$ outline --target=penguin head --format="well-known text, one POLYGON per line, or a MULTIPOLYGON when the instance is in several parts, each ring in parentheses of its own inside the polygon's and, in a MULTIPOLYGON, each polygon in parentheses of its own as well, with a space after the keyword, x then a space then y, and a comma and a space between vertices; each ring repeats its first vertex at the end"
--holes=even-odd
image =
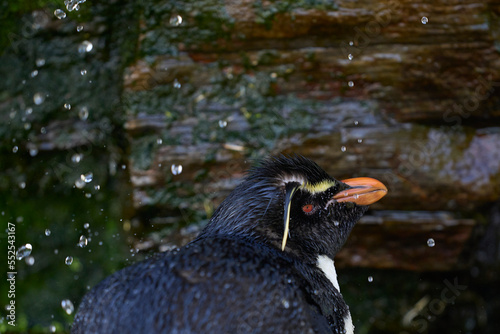
POLYGON ((340 181, 330 176, 314 162, 304 157, 281 157, 265 159, 261 164, 250 170, 246 178, 218 207, 206 228, 201 233, 200 237, 226 235, 259 241, 285 252, 291 253, 301 257, 316 259, 318 255, 327 255, 333 258, 343 245, 355 224, 367 209, 367 205, 375 202, 387 194, 387 188, 379 181, 369 178, 359 178, 340 181))

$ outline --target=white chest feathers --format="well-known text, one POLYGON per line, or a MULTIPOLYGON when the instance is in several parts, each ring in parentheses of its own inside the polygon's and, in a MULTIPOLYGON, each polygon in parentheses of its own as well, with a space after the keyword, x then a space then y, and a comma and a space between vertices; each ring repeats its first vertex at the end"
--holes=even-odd
MULTIPOLYGON (((317 260, 317 264, 318 268, 322 270, 322 271, 335 288, 340 292, 340 289, 337 277, 336 268, 335 270, 334 261, 326 255, 319 255, 317 260)), ((344 323, 346 332, 346 334, 354 334, 354 327, 351 316, 349 311, 344 319, 344 323)))

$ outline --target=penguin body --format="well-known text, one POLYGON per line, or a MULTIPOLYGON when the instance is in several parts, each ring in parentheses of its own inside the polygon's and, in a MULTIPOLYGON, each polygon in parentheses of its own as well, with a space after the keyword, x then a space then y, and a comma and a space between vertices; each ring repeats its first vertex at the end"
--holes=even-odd
POLYGON ((181 249, 160 254, 119 271, 102 281, 86 295, 81 303, 72 328, 72 333, 321 333, 354 333, 354 328, 349 309, 341 295, 332 258, 343 244, 355 223, 367 208, 364 204, 371 203, 372 199, 362 201, 359 197, 373 196, 373 192, 385 191, 378 184, 365 188, 350 185, 331 178, 314 163, 304 158, 281 158, 268 160, 250 172, 245 181, 236 188, 221 205, 199 237, 181 249))

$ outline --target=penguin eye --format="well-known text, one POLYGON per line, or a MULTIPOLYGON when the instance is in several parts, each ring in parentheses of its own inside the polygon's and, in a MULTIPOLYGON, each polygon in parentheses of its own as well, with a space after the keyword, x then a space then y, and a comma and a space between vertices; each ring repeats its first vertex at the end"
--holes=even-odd
POLYGON ((313 209, 314 211, 314 206, 311 204, 307 204, 303 206, 302 209, 304 213, 308 214, 312 213, 313 209))

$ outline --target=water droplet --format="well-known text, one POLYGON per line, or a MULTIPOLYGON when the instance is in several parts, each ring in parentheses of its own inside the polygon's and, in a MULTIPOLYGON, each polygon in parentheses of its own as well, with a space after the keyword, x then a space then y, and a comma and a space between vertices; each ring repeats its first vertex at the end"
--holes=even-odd
POLYGON ((359 138, 357 141, 358 143, 362 143, 363 139, 359 138))
POLYGON ((76 164, 80 162, 83 157, 83 154, 79 153, 76 153, 72 155, 71 160, 72 162, 76 164))
POLYGON ((373 277, 371 276, 368 277, 368 282, 371 282, 369 283, 373 282, 373 277))
POLYGON ((334 222, 334 226, 339 226, 340 225, 339 221, 334 221, 333 224, 334 222))
POLYGON ((85 106, 81 106, 78 114, 80 119, 84 121, 88 119, 89 113, 88 108, 85 106))
POLYGON ((100 190, 100 185, 95 185, 94 188, 96 190, 100 190))
POLYGON ((12 150, 13 153, 17 153, 18 151, 18 146, 14 146, 12 150))
POLYGON ((81 235, 79 239, 78 246, 82 248, 86 247, 88 243, 88 242, 87 238, 83 235, 81 235))
POLYGON ((29 266, 33 266, 35 262, 35 258, 34 257, 30 255, 31 256, 27 256, 25 259, 26 264, 29 266))
POLYGON ((354 86, 354 82, 353 81, 349 81, 348 84, 349 87, 353 87, 354 86))
POLYGON ((85 186, 85 183, 83 179, 82 181, 81 177, 79 180, 78 178, 75 182, 75 184, 76 188, 81 189, 85 186))
POLYGON ((421 23, 425 25, 426 24, 428 23, 428 18, 424 16, 424 17, 421 18, 421 23))
POLYGON ((78 11, 79 9, 79 4, 83 3, 87 0, 65 0, 64 3, 68 11, 72 11, 74 10, 78 11))
POLYGON ((183 169, 182 165, 178 165, 172 164, 171 167, 171 171, 173 175, 178 175, 182 173, 182 167, 183 169))
POLYGON ((157 144, 160 145, 162 144, 162 138, 157 138, 157 144))
POLYGON ((223 120, 219 120, 219 121, 218 123, 220 128, 225 128, 227 125, 227 121, 223 120))
POLYGON ((51 232, 50 229, 45 229, 45 234, 46 236, 50 236, 51 232))
POLYGON ((357 125, 360 123, 358 121, 354 121, 354 125, 358 126, 357 125))
POLYGON ((76 29, 78 31, 76 32, 81 32, 84 28, 82 25, 78 25, 76 29))
POLYGON ((353 59, 353 55, 352 54, 348 54, 348 59, 351 61, 353 59))
POLYGON ((88 199, 92 197, 92 194, 90 193, 85 193, 85 197, 88 199))
POLYGON ((86 223, 83 225, 84 229, 88 229, 90 226, 90 224, 88 223, 86 223))
POLYGON ((31 128, 31 123, 27 122, 29 123, 24 123, 24 129, 26 130, 30 130, 31 128))
POLYGON ((93 48, 93 44, 90 42, 86 40, 87 41, 83 41, 78 47, 78 51, 79 53, 83 53, 90 52, 93 48))
POLYGON ((31 107, 29 107, 25 110, 25 114, 28 115, 32 114, 33 110, 31 107))
POLYGON ((70 110, 71 108, 71 104, 67 103, 65 103, 64 106, 65 109, 70 110))
POLYGON ((19 188, 24 189, 26 188, 26 182, 23 181, 18 184, 19 186, 19 188))
POLYGON ((67 256, 65 259, 65 264, 67 265, 71 265, 73 262, 73 257, 71 256, 67 256))
POLYGON ((181 88, 182 85, 181 84, 177 79, 175 79, 173 85, 173 87, 177 89, 181 88))
POLYGON ((345 146, 341 146, 341 150, 342 152, 346 152, 346 147, 345 146))
POLYGON ((43 103, 45 99, 45 96, 41 93, 38 92, 34 94, 33 99, 34 103, 37 105, 39 105, 43 103))
POLYGON ((30 73, 30 77, 33 78, 37 76, 39 72, 37 71, 39 70, 34 70, 30 73))
POLYGON ((24 245, 20 246, 16 252, 16 256, 17 260, 20 260, 30 255, 32 251, 32 245, 28 243, 24 245))
POLYGON ((61 305, 64 311, 69 315, 71 315, 73 313, 74 309, 73 303, 70 300, 66 299, 61 301, 61 305))
POLYGON ((353 40, 352 42, 351 40, 349 43, 350 46, 353 46, 354 44, 353 40))
POLYGON ((54 249, 54 253, 56 256, 59 252, 59 250, 58 249, 54 249))
POLYGON ((435 245, 435 240, 433 238, 429 238, 427 241, 427 245, 430 247, 434 247, 435 245))
POLYGON ((56 331, 56 326, 55 325, 51 325, 50 327, 49 325, 49 330, 51 333, 55 333, 56 331))
POLYGON ((59 19, 64 19, 66 17, 66 13, 62 10, 61 9, 57 9, 54 11, 54 15, 59 19))
POLYGON ((81 174, 80 178, 82 178, 80 179, 86 183, 90 183, 93 179, 93 173, 91 172, 89 172, 85 174, 81 174))
POLYGON ((83 76, 87 74, 87 70, 86 69, 82 69, 80 72, 81 75, 83 76))
POLYGON ((180 26, 178 25, 182 24, 183 19, 182 18, 180 15, 173 15, 170 19, 169 23, 173 26, 180 26))
POLYGON ((287 309, 290 307, 290 302, 288 300, 284 299, 282 299, 282 302, 281 300, 283 306, 287 309))
POLYGON ((41 67, 45 65, 45 61, 46 62, 44 58, 37 58, 35 62, 37 67, 41 67))

